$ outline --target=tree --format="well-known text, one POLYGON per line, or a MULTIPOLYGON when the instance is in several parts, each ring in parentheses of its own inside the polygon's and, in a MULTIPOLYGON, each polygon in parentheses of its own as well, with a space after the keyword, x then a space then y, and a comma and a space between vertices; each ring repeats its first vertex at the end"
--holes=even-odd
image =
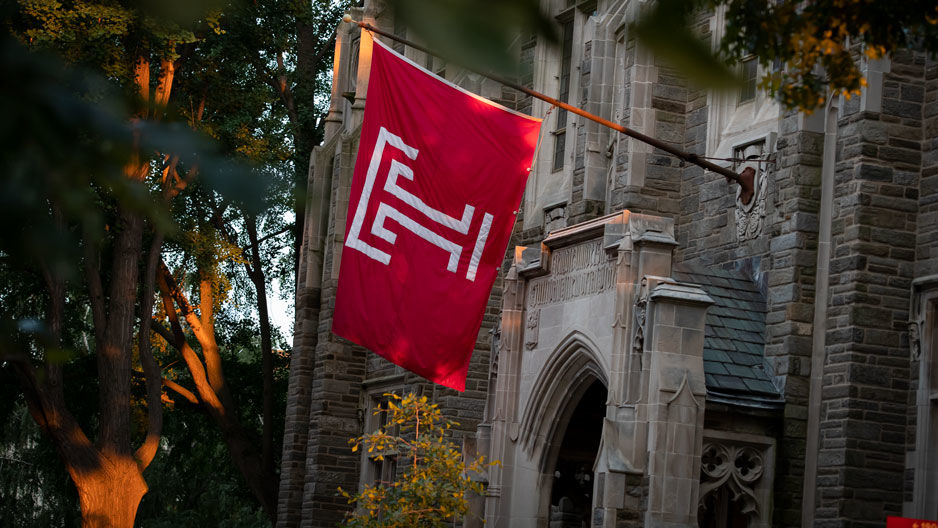
MULTIPOLYGON (((140 148, 164 131, 141 126, 130 127, 128 120, 100 111, 101 94, 86 90, 77 96, 68 90, 69 75, 54 67, 44 67, 20 53, 14 44, 4 41, 5 76, 24 84, 15 88, 33 91, 9 102, 27 107, 32 115, 25 116, 25 137, 12 136, 7 144, 18 156, 8 162, 8 187, 18 188, 13 206, 31 220, 5 238, 2 249, 9 271, 44 285, 45 292, 22 304, 23 311, 5 314, 4 323, 17 328, 2 351, 5 363, 17 374, 31 415, 55 446, 77 488, 84 526, 132 526, 135 508, 146 489, 141 473, 155 456, 161 425, 160 404, 148 405, 148 432, 135 450, 131 414, 131 368, 144 224, 158 225, 165 217, 146 202, 148 166, 140 160, 140 148), (68 351, 86 343, 95 351, 99 405, 92 428, 79 422, 66 400, 64 366, 68 351), (87 158, 103 149, 114 150, 94 162, 87 158), (80 150, 88 150, 71 161, 67 155, 80 150), (53 247, 30 248, 32 242, 53 247), (23 327, 30 314, 35 324, 23 327), (86 288, 74 288, 81 279, 86 288), (101 262, 109 262, 106 275, 101 262), (85 317, 83 306, 91 307, 85 317)), ((167 96, 171 69, 163 68, 155 91, 149 84, 149 58, 139 56, 131 70, 141 101, 134 113, 139 121, 167 96)), ((148 383, 148 401, 159 402, 160 374, 147 347, 141 346, 137 354, 148 383)), ((104 38, 110 37, 115 26, 127 23, 128 12, 112 9, 101 14, 113 17, 104 38)), ((24 110, 14 109, 7 115, 20 116, 24 110)))
POLYGON ((387 413, 386 425, 374 432, 349 440, 353 451, 364 449, 377 460, 395 457, 401 470, 396 480, 364 486, 361 492, 353 495, 339 488, 339 492, 358 508, 348 514, 345 525, 351 527, 390 527, 394 526, 441 527, 453 525, 469 512, 469 493, 482 494, 483 484, 471 477, 482 472, 488 465, 482 456, 466 464, 459 448, 449 438, 450 428, 459 424, 444 418, 437 404, 430 403, 426 397, 410 393, 403 397, 388 392, 386 408, 377 409, 375 413, 387 413))
MULTIPOLYGON (((131 526, 140 497, 147 491, 141 472, 154 460, 162 431, 161 384, 207 403, 225 432, 225 438, 269 515, 273 516, 275 485, 271 429, 265 427, 264 463, 253 464, 250 435, 241 427, 223 378, 217 339, 212 335, 213 295, 200 300, 201 313, 187 312, 189 325, 203 330, 197 360, 191 363, 193 377, 212 385, 196 395, 163 378, 153 354, 150 332, 160 330, 151 323, 158 274, 167 317, 189 307, 183 293, 160 268, 165 237, 174 237, 170 216, 172 204, 198 187, 197 180, 228 193, 220 197, 251 216, 256 227, 257 211, 248 206, 261 192, 256 179, 210 155, 203 141, 188 131, 201 123, 209 96, 205 90, 186 114, 169 104, 178 69, 187 65, 205 35, 223 35, 217 10, 200 10, 188 27, 160 12, 114 3, 74 2, 64 7, 52 1, 23 1, 11 24, 21 40, 36 49, 54 50, 71 61, 99 71, 133 100, 131 116, 102 113, 97 106, 112 101, 90 89, 76 95, 61 86, 61 74, 35 68, 39 55, 20 55, 17 46, 4 42, 4 59, 14 50, 14 61, 4 64, 4 78, 20 80, 9 101, 19 106, 38 96, 40 100, 25 113, 26 135, 20 138, 6 126, 10 147, 24 143, 17 157, 8 160, 13 177, 5 184, 15 207, 32 221, 6 238, 1 250, 5 266, 21 280, 44 281, 46 293, 3 319, 13 338, 2 348, 4 362, 19 378, 31 413, 55 445, 77 489, 85 526, 131 526), (72 364, 70 351, 94 350, 99 406, 90 421, 73 416, 63 373, 72 364), (135 378, 145 381, 146 397, 134 401, 135 378), (184 114, 189 127, 158 124, 184 114), (144 427, 133 419, 141 409, 146 417, 144 427), (88 159, 104 148, 102 160, 88 159), (79 149, 62 148, 75 142, 79 149)), ((262 236, 249 227, 255 266, 250 269, 255 286, 265 285, 263 272, 257 268, 262 236)), ((186 353, 185 335, 177 320, 171 341, 186 353)), ((270 350, 269 322, 264 318, 263 346, 270 350)), ((19 107, 6 115, 25 114, 19 107)))
MULTIPOLYGON (((141 502, 136 522, 143 528, 155 528, 183 526, 204 526, 251 527, 270 526, 270 520, 255 498, 237 467, 232 462, 228 447, 218 426, 193 391, 191 400, 171 391, 168 395, 173 401, 164 405, 165 422, 161 453, 148 470, 146 476, 150 490, 141 502)), ((226 381, 232 389, 240 420, 247 431, 261 431, 263 386, 261 377, 260 336, 256 314, 249 316, 232 309, 230 303, 216 314, 215 325, 226 381)), ((158 337, 153 341, 157 358, 165 358, 164 377, 181 386, 192 387, 193 383, 184 362, 172 364, 179 354, 158 337)), ((288 354, 283 353, 274 354, 274 380, 275 406, 285 405, 288 354)), ((245 296, 242 287, 233 280, 231 296, 245 296)), ((274 347, 281 347, 284 338, 275 331, 273 337, 274 347)), ((276 421, 274 431, 282 426, 276 421)))
MULTIPOLYGON (((313 147, 321 143, 328 100, 317 95, 330 92, 331 55, 335 45, 335 29, 345 9, 351 4, 351 0, 327 1, 280 0, 265 2, 247 2, 232 4, 223 39, 211 39, 210 44, 223 44, 225 56, 248 73, 255 87, 265 86, 278 102, 286 125, 280 136, 290 145, 288 159, 292 166, 292 204, 295 221, 292 227, 295 255, 301 242, 306 198, 305 194, 310 157, 313 147)), ((294 259, 294 271, 299 260, 294 259)))

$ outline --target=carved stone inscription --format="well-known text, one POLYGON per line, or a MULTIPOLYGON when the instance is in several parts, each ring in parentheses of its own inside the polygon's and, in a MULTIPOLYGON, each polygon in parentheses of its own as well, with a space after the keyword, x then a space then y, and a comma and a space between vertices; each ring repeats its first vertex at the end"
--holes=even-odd
POLYGON ((551 256, 551 275, 532 279, 528 287, 527 308, 530 310, 539 306, 563 302, 579 298, 598 294, 614 287, 615 281, 615 260, 608 260, 600 238, 589 242, 556 250, 551 256))

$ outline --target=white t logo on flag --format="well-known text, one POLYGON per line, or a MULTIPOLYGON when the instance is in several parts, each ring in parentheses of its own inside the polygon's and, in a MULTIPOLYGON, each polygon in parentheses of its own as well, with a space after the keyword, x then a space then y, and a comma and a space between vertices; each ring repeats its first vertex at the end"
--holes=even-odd
MULTIPOLYGON (((371 199, 385 147, 389 145, 399 150, 411 160, 416 160, 419 150, 407 145, 402 138, 390 132, 382 125, 366 174, 366 178, 345 245, 362 252, 367 256, 387 266, 391 260, 391 255, 363 241, 360 237, 369 203, 371 199)), ((390 219, 407 230, 449 254, 447 270, 456 273, 463 247, 441 234, 429 228, 387 203, 379 201, 377 213, 371 225, 370 233, 391 244, 395 243, 397 234, 386 227, 386 221, 390 219)), ((392 160, 382 188, 438 225, 463 235, 468 235, 476 207, 465 203, 461 219, 457 219, 429 206, 420 198, 397 185, 399 175, 414 182, 414 172, 409 166, 396 160, 392 160)), ((484 213, 479 231, 476 237, 466 275, 467 280, 474 281, 493 219, 493 214, 484 213)))

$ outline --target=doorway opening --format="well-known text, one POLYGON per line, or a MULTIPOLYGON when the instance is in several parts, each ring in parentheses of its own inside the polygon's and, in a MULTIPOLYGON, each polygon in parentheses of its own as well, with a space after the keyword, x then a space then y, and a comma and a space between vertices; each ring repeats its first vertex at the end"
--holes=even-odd
POLYGON ((607 390, 603 383, 596 379, 586 390, 570 417, 557 456, 551 489, 550 528, 577 528, 590 526, 590 514, 592 507, 593 479, 592 471, 599 448, 606 408, 607 390))

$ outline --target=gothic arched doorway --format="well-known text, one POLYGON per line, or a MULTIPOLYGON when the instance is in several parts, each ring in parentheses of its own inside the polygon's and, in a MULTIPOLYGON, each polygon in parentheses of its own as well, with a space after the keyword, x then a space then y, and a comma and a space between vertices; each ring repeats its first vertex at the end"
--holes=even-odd
POLYGON ((589 526, 592 506, 593 478, 593 467, 599 448, 606 407, 607 390, 601 381, 596 380, 585 391, 571 414, 558 451, 552 474, 551 494, 549 524, 550 528, 577 528, 589 526))

